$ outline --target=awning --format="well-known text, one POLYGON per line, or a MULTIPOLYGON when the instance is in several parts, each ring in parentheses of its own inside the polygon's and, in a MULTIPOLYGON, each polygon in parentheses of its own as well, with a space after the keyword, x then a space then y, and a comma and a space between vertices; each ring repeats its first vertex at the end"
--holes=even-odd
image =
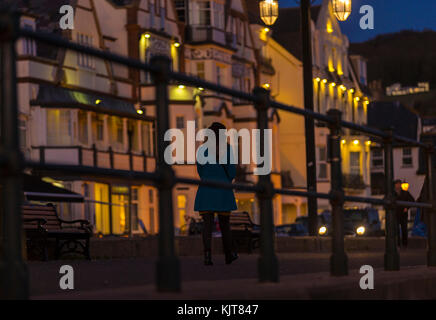
POLYGON ((136 110, 134 104, 128 101, 101 95, 87 93, 58 86, 41 84, 39 88, 38 94, 36 99, 31 101, 31 105, 44 107, 65 108, 77 108, 97 112, 110 114, 122 117, 127 117, 144 120, 153 120, 153 118, 145 115, 139 115, 136 110))
POLYGON ((23 174, 23 189, 26 200, 33 201, 38 201, 65 202, 84 202, 83 196, 77 193, 61 188, 55 186, 42 180, 38 177, 26 174, 23 174))

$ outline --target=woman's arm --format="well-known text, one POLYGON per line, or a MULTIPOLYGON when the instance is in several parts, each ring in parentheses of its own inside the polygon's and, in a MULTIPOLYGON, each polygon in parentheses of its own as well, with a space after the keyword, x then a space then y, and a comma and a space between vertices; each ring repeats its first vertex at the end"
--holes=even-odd
POLYGON ((203 167, 205 167, 197 162, 196 165, 197 172, 200 178, 202 178, 203 174, 203 167))
POLYGON ((236 164, 233 164, 230 163, 226 164, 226 169, 228 173, 230 181, 231 182, 235 178, 236 174, 236 164))

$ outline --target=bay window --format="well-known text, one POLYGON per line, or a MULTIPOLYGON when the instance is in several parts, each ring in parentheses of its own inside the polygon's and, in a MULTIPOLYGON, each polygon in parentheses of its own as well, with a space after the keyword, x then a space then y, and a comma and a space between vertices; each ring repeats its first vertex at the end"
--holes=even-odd
POLYGON ((140 151, 139 134, 139 128, 138 121, 136 120, 129 120, 129 133, 130 145, 131 151, 137 152, 140 151))
POLYGON ((197 3, 198 7, 198 24, 203 26, 207 26, 211 25, 211 6, 210 1, 200 1, 197 3))
POLYGON ((153 156, 153 139, 152 124, 149 122, 144 122, 141 129, 142 133, 142 140, 143 148, 145 155, 149 156, 153 156))
POLYGON ((102 115, 97 114, 93 114, 92 119, 92 137, 94 142, 97 141, 103 141, 104 139, 104 116, 102 115))
POLYGON ((110 117, 109 128, 109 134, 110 142, 112 146, 117 148, 121 147, 124 141, 123 136, 123 131, 124 127, 122 118, 116 116, 112 116, 110 117))
MULTIPOLYGON (((213 26, 219 29, 224 29, 225 25, 225 19, 224 6, 223 4, 208 0, 198 0, 190 3, 190 23, 194 25, 207 26, 213 26)), ((184 5, 183 1, 176 1, 176 6, 179 19, 185 19, 184 5)))
POLYGON ((88 144, 88 116, 86 111, 80 110, 78 112, 78 135, 79 141, 83 144, 88 144))
POLYGON ((70 110, 60 109, 46 109, 47 143, 48 146, 61 146, 70 145, 72 140, 71 114, 70 110))

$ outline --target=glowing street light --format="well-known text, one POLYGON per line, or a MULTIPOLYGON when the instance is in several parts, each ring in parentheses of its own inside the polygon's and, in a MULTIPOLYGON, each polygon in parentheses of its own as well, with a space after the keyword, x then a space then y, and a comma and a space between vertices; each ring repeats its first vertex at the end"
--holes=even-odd
POLYGON ((278 12, 279 14, 278 7, 278 2, 274 0, 264 0, 259 3, 260 11, 260 16, 264 23, 269 26, 274 24, 278 17, 278 12))
POLYGON ((339 21, 346 21, 349 16, 350 16, 352 8, 352 1, 350 0, 332 0, 333 13, 339 21))

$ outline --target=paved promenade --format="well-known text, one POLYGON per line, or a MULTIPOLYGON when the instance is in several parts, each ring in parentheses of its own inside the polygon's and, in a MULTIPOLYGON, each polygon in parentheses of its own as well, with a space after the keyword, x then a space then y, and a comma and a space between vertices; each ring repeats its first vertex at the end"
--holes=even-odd
POLYGON ((225 265, 223 255, 214 255, 214 267, 203 266, 201 256, 190 256, 180 257, 182 282, 182 292, 177 294, 157 293, 154 286, 155 264, 156 258, 119 259, 88 261, 72 261, 30 262, 29 266, 31 281, 31 298, 36 299, 270 299, 357 298, 436 298, 436 269, 425 267, 426 259, 426 250, 407 250, 400 251, 402 270, 398 272, 383 272, 383 252, 349 253, 350 275, 345 277, 332 277, 328 274, 330 253, 279 253, 280 275, 280 283, 259 284, 257 280, 257 254, 241 254, 240 258, 231 265, 225 265), (70 291, 59 290, 59 269, 62 264, 70 264, 75 270, 75 289, 70 291), (375 268, 375 290, 361 291, 359 284, 360 275, 357 270, 365 263, 375 268))

